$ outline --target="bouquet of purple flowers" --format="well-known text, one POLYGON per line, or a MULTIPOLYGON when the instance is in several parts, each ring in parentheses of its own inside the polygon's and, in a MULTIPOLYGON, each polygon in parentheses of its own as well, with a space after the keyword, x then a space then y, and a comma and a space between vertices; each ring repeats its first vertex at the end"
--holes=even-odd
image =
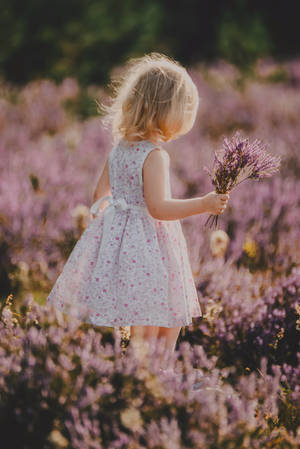
MULTIPOLYGON (((206 166, 204 169, 209 175, 217 193, 228 193, 239 184, 247 179, 259 180, 271 176, 279 170, 281 160, 281 156, 272 156, 265 151, 267 145, 262 143, 259 139, 255 139, 253 143, 250 143, 248 138, 243 139, 238 130, 231 139, 224 138, 222 150, 215 152, 213 167, 210 171, 206 166)), ((205 226, 210 225, 210 227, 217 227, 218 221, 218 215, 210 215, 206 221, 205 226)))

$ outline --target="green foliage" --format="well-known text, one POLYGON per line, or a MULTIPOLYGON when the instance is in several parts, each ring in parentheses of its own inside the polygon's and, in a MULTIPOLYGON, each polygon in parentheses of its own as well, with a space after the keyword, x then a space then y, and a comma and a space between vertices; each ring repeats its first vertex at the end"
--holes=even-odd
POLYGON ((289 76, 287 72, 284 68, 280 67, 276 70, 275 70, 266 77, 265 80, 270 83, 283 83, 288 82, 289 78, 289 76))
POLYGON ((2 0, 0 20, 0 79, 23 84, 33 79, 48 77, 59 81, 66 77, 75 77, 83 84, 106 84, 113 66, 121 65, 130 57, 153 51, 165 52, 187 65, 203 59, 210 60, 221 57, 226 59, 248 71, 257 58, 267 55, 280 57, 298 54, 298 30, 297 17, 293 4, 288 5, 288 1, 283 5, 268 1, 264 2, 241 0, 200 2, 196 0, 188 0, 182 3, 169 0, 160 1, 156 0, 128 0, 124 1, 112 0, 66 0, 62 2, 55 0, 48 2, 33 0, 2 0))
POLYGON ((75 98, 70 99, 66 99, 63 103, 64 107, 68 114, 78 119, 84 120, 90 117, 98 115, 95 100, 89 93, 88 89, 83 86, 80 90, 78 96, 75 98))
POLYGON ((2 15, 0 19, 0 73, 5 78, 17 83, 27 82, 34 78, 49 76, 58 81, 62 80, 66 76, 75 76, 83 83, 93 83, 102 84, 108 81, 109 72, 113 66, 123 62, 131 55, 140 52, 147 52, 158 43, 156 39, 161 16, 159 4, 150 0, 142 2, 135 0, 129 0, 125 2, 113 1, 89 1, 69 0, 62 2, 55 0, 51 2, 40 2, 33 0, 28 0, 21 3, 14 1, 2 0, 2 15))
POLYGON ((239 20, 239 17, 234 15, 232 12, 227 12, 219 27, 217 44, 218 52, 220 56, 243 69, 247 70, 251 67, 258 57, 270 54, 271 48, 271 44, 269 36, 261 17, 258 15, 248 16, 239 20))

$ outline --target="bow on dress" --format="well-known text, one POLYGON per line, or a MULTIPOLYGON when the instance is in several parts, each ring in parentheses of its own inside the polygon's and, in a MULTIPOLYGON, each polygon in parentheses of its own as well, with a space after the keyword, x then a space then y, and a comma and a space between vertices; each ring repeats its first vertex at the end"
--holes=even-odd
POLYGON ((101 240, 100 251, 105 245, 110 235, 110 229, 112 224, 116 209, 120 209, 124 211, 132 208, 141 210, 145 212, 148 208, 138 205, 130 204, 126 202, 125 198, 119 198, 115 199, 111 196, 103 196, 96 201, 91 207, 90 210, 93 215, 97 215, 100 210, 101 203, 107 200, 109 204, 105 209, 104 214, 103 235, 101 240))

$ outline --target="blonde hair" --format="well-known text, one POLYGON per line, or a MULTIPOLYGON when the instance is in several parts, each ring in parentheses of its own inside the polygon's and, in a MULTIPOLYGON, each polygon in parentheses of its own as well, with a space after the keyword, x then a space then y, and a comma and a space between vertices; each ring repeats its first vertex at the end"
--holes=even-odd
POLYGON ((105 128, 111 125, 114 141, 124 138, 129 141, 151 140, 156 144, 160 141, 169 141, 180 135, 187 133, 192 127, 195 121, 199 102, 198 91, 187 71, 180 63, 173 59, 160 53, 153 52, 138 58, 131 58, 127 63, 124 74, 110 84, 114 92, 114 97, 111 105, 107 105, 98 103, 98 111, 103 115, 101 120, 105 128))

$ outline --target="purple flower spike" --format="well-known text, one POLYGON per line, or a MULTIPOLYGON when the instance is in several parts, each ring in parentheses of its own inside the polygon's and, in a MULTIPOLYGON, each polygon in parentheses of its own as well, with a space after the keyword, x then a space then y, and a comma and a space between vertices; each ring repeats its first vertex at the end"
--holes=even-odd
MULTIPOLYGON (((215 187, 216 193, 225 193, 230 191, 240 183, 247 179, 259 180, 271 176, 279 170, 281 161, 281 156, 272 156, 266 152, 267 145, 258 139, 251 143, 248 138, 243 139, 238 130, 231 139, 224 137, 222 148, 218 153, 215 153, 213 167, 210 171, 205 167, 205 171, 211 176, 212 183, 215 187)), ((205 226, 210 225, 210 227, 217 227, 218 220, 218 216, 210 215, 206 221, 205 226)))

